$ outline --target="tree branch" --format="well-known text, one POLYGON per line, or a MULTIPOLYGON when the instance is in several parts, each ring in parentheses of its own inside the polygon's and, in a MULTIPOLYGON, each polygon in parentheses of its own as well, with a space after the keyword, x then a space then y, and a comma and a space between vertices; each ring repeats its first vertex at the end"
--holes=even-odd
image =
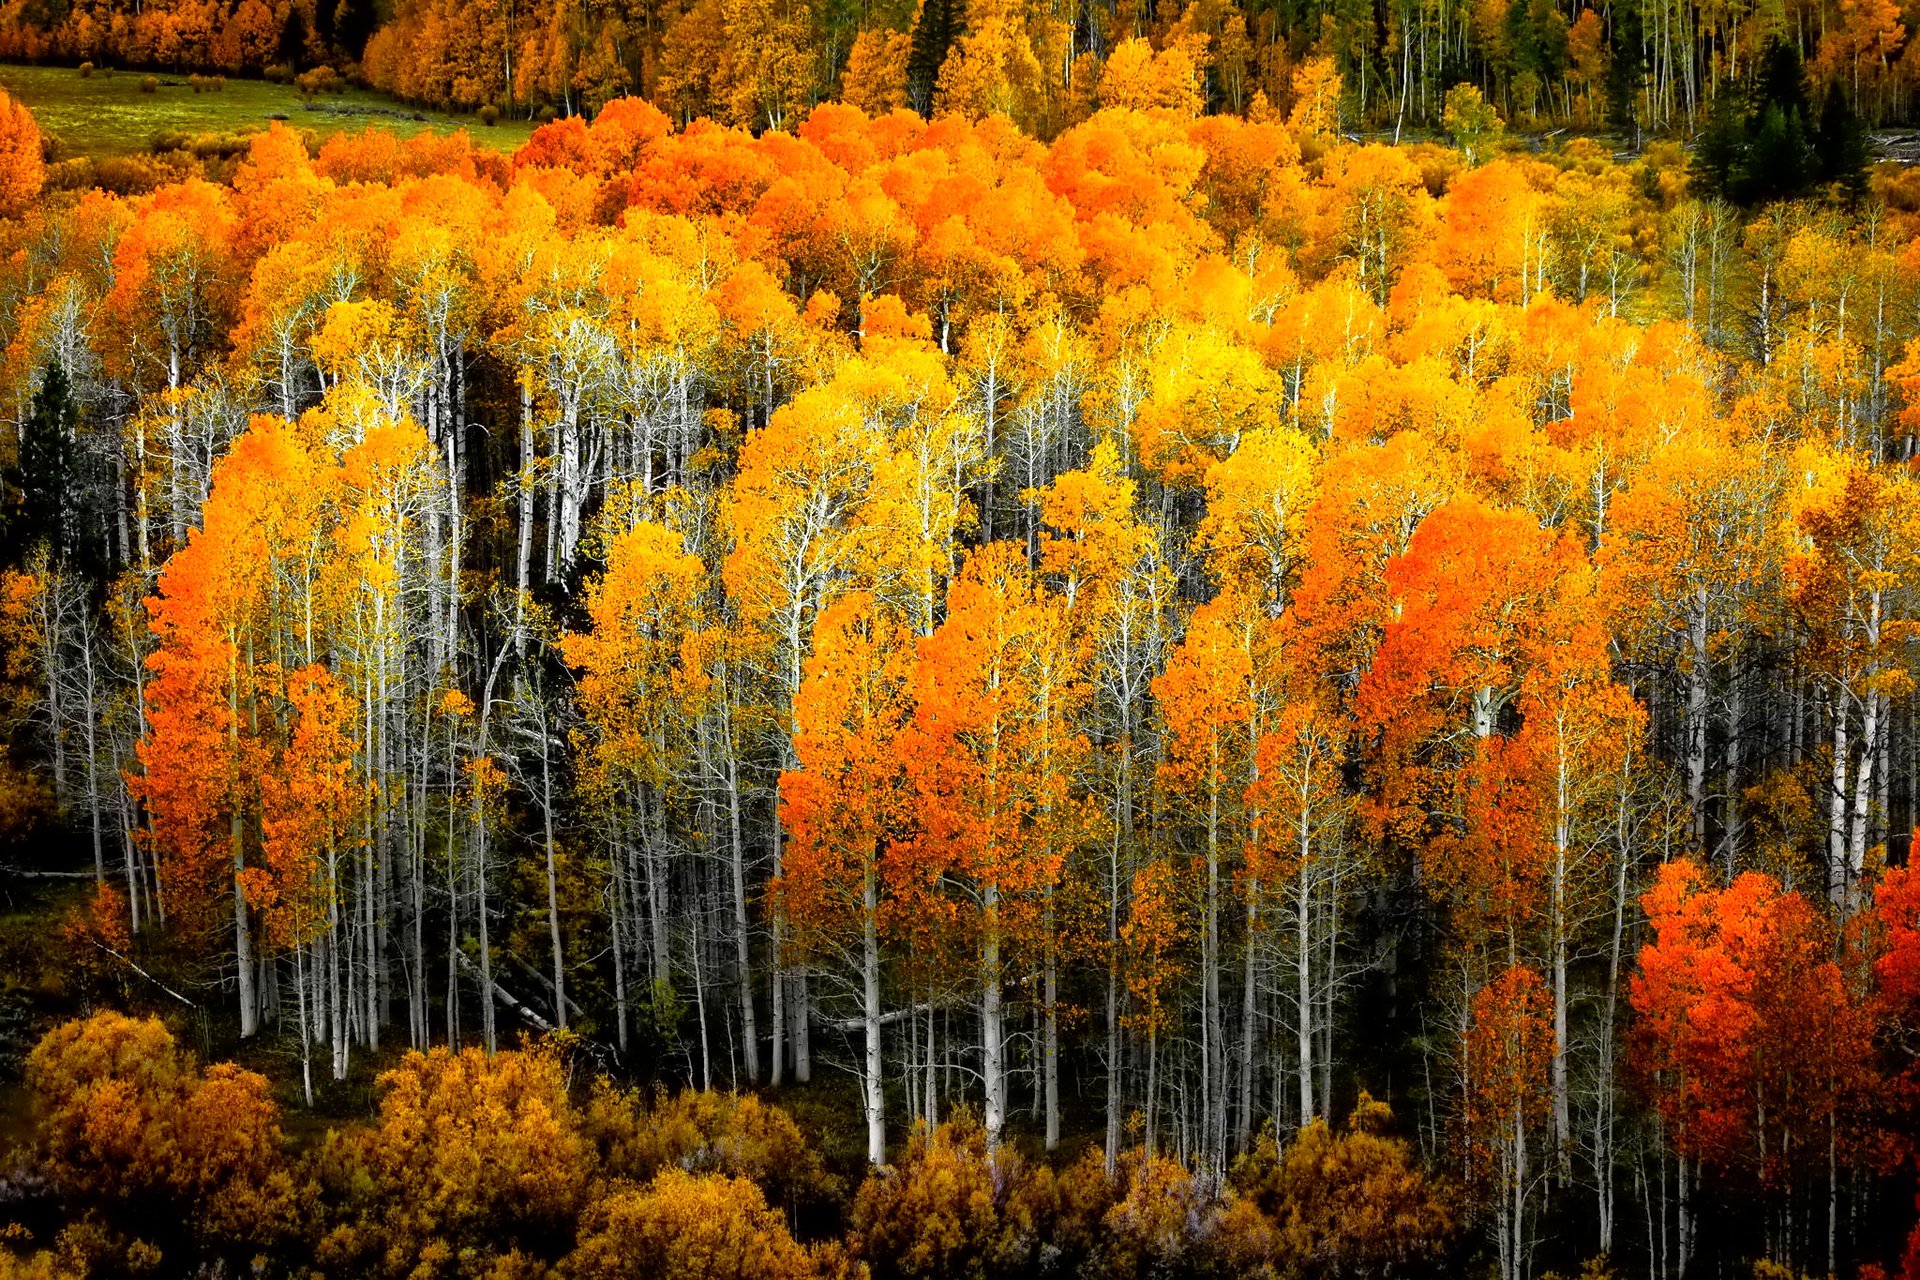
POLYGON ((152 983, 167 995, 190 1008, 198 1008, 195 1002, 175 991, 128 957, 94 939, 94 945, 102 951, 120 961, 141 977, 152 983))

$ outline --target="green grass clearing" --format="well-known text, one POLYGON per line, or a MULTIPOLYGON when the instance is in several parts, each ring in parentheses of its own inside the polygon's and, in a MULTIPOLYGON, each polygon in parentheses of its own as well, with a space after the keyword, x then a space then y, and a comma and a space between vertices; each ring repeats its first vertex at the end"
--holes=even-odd
POLYGON ((284 116, 290 126, 322 137, 377 126, 404 138, 424 132, 449 133, 466 128, 478 145, 509 151, 524 143, 534 128, 530 121, 504 120, 489 128, 473 117, 413 109, 383 95, 360 90, 321 96, 310 106, 292 86, 230 77, 221 91, 194 93, 184 74, 162 75, 156 93, 139 92, 145 73, 122 70, 84 78, 73 68, 0 64, 0 85, 31 109, 44 130, 59 138, 63 155, 98 159, 148 150, 150 138, 163 133, 222 134, 264 129, 275 116, 284 116))

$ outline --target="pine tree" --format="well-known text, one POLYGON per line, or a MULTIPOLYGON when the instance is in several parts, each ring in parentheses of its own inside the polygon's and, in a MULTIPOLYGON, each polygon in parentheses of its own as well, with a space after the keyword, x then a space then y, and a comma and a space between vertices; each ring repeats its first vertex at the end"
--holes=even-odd
POLYGON ((1823 183, 1834 184, 1851 206, 1867 194, 1866 170, 1872 158, 1866 128, 1837 83, 1827 90, 1814 137, 1814 150, 1818 179, 1823 183))
POLYGON ((22 498, 13 544, 21 549, 45 540, 58 557, 72 553, 78 524, 72 517, 72 496, 77 411, 67 373, 59 361, 50 363, 23 430, 19 453, 22 498))
POLYGON ((957 8, 957 0, 925 0, 913 28, 911 48, 907 68, 908 96, 914 109, 924 115, 930 114, 935 86, 949 50, 964 28, 964 13, 957 8))
POLYGON ((1729 194, 1735 169, 1742 161, 1745 149, 1745 126, 1737 95, 1724 91, 1715 97, 1707 123, 1696 137, 1694 153, 1689 166, 1691 182, 1701 195, 1725 196, 1729 194))
POLYGON ((1814 175, 1817 161, 1808 141, 1802 113, 1779 102, 1768 102, 1749 125, 1744 150, 1731 175, 1731 192, 1738 202, 1751 204, 1792 197, 1804 190, 1814 175))

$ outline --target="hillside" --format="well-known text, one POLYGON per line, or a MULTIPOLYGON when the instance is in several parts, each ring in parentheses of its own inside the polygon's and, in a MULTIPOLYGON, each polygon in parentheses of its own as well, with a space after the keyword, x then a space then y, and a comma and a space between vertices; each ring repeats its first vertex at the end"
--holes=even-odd
POLYGON ((1432 138, 1354 142, 1335 58, 1296 67, 1286 111, 1208 112, 1163 47, 1106 60, 1113 104, 1035 132, 990 104, 926 116, 827 103, 750 127, 676 119, 638 96, 542 124, 510 152, 465 132, 249 130, 51 165, 33 113, 0 94, 0 730, 0 1062, 22 1144, 0 1184, 0 1275, 493 1276, 1866 1276, 1919 1275, 1920 882, 1906 866, 1920 793, 1914 666, 1920 634, 1920 177, 1834 145, 1865 137, 1777 43, 1751 94, 1687 146, 1510 133, 1498 101, 1453 83, 1432 138))

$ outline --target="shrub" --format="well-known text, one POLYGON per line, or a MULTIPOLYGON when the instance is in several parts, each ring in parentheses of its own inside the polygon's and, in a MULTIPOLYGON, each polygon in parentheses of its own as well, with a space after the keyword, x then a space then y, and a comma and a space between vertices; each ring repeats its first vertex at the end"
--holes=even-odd
POLYGON ((329 1274, 406 1275, 413 1268, 395 1264, 427 1241, 450 1251, 552 1258, 564 1253, 588 1199, 594 1156, 567 1096, 564 1066, 555 1051, 538 1047, 488 1057, 478 1049, 413 1051, 379 1078, 380 1104, 373 1127, 332 1135, 315 1158, 316 1174, 338 1225, 321 1244, 318 1260, 329 1274))
POLYGON ((1284 1262, 1304 1268, 1323 1265, 1335 1273, 1389 1276, 1434 1274, 1454 1232, 1455 1214, 1445 1187, 1433 1184, 1419 1169, 1406 1142, 1390 1136, 1391 1110, 1362 1093, 1344 1132, 1336 1136, 1323 1120, 1305 1127, 1282 1156, 1270 1134, 1236 1167, 1232 1181, 1235 1199, 1256 1209, 1274 1227, 1274 1244, 1284 1262))
MULTIPOLYGON (((53 190, 76 190, 95 184, 94 163, 86 157, 74 157, 60 160, 47 167, 46 188, 53 190)), ((0 829, 4 829, 6 823, 0 819, 0 829)))
POLYGON ((185 177, 184 168, 174 160, 184 154, 179 152, 169 152, 165 157, 134 154, 102 158, 92 163, 91 184, 111 193, 125 196, 141 194, 185 177))
POLYGON ((240 134, 200 134, 192 137, 186 144, 186 150, 196 158, 202 160, 225 160, 244 154, 250 149, 251 136, 240 134))
POLYGON ((96 68, 91 61, 83 61, 78 68, 78 73, 81 79, 90 78, 96 68))
POLYGON ((276 63, 268 66, 264 72, 264 78, 273 83, 280 84, 292 83, 295 78, 295 70, 291 63, 276 63))
POLYGON ((331 66, 323 65, 302 73, 296 77, 294 83, 299 92, 308 97, 312 97, 320 94, 345 92, 347 84, 331 66))
POLYGON ((33 1049, 25 1072, 40 1122, 38 1133, 48 1183, 72 1210, 91 1211, 97 1222, 160 1241, 185 1236, 215 1256, 247 1256, 285 1231, 294 1216, 294 1186, 284 1163, 278 1113, 264 1077, 228 1063, 199 1069, 160 1021, 106 1013, 55 1028, 33 1049))
POLYGON ((929 1133, 923 1124, 916 1127, 898 1164, 875 1173, 861 1187, 854 1204, 851 1241, 856 1254, 867 1263, 874 1280, 916 1280, 947 1276, 999 1274, 1002 1257, 1001 1189, 1012 1179, 996 1177, 995 1163, 987 1154, 984 1133, 978 1121, 965 1112, 929 1133))
POLYGON ((159 81, 156 76, 148 75, 141 80, 139 87, 140 92, 146 94, 155 94, 159 87, 159 81))
POLYGON ((586 1105, 582 1129, 598 1148, 607 1173, 644 1184, 668 1167, 750 1180, 760 1186, 772 1203, 791 1212, 826 1203, 838 1194, 838 1183, 823 1167, 814 1146, 788 1113, 751 1095, 685 1090, 671 1099, 660 1089, 648 1109, 637 1093, 619 1091, 602 1082, 586 1105))
POLYGON ((643 1189, 618 1191, 595 1204, 584 1217, 579 1244, 560 1269, 571 1280, 620 1280, 641 1275, 659 1280, 698 1280, 710 1276, 740 1277, 744 1280, 807 1280, 817 1272, 806 1251, 794 1241, 779 1213, 769 1209, 759 1189, 750 1181, 715 1175, 697 1176, 678 1169, 666 1169, 643 1189))
POLYGON ((491 127, 497 124, 501 116, 500 108, 491 104, 481 106, 476 114, 479 121, 483 126, 491 127))

